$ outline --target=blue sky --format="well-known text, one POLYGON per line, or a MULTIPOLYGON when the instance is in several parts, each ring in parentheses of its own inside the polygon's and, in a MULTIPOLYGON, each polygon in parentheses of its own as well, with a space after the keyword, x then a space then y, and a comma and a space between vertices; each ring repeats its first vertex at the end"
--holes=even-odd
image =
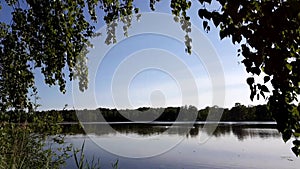
MULTIPOLYGON (((252 102, 249 97, 250 93, 249 87, 246 83, 247 74, 243 65, 238 63, 243 59, 237 56, 237 52, 238 46, 233 45, 230 39, 225 39, 221 41, 218 34, 218 29, 211 25, 212 30, 208 33, 203 31, 202 22, 198 16, 198 9, 202 7, 197 1, 193 1, 192 6, 188 13, 191 18, 192 25, 199 30, 192 29, 191 37, 196 43, 200 36, 200 43, 193 44, 193 53, 190 55, 185 53, 184 34, 180 29, 179 23, 175 23, 169 15, 170 21, 163 19, 155 19, 151 17, 152 13, 142 14, 145 12, 150 12, 149 4, 139 1, 137 5, 142 13, 141 22, 133 21, 133 27, 129 29, 129 37, 122 37, 122 27, 117 33, 118 43, 108 46, 103 43, 105 35, 105 25, 100 21, 97 28, 100 32, 104 30, 104 34, 100 39, 92 40, 96 47, 90 51, 88 63, 90 69, 89 80, 90 78, 89 89, 84 93, 78 92, 76 83, 68 82, 66 94, 60 93, 57 86, 50 87, 44 84, 43 77, 37 70, 36 75, 36 84, 38 88, 40 98, 39 102, 42 106, 39 108, 44 110, 53 109, 62 109, 66 103, 69 109, 74 108, 86 108, 91 109, 99 107, 103 107, 134 108, 142 106, 164 107, 169 106, 194 105, 200 108, 207 106, 211 106, 216 104, 223 107, 232 107, 237 102, 247 105, 252 105, 264 103, 264 100, 252 102), (224 83, 215 84, 214 79, 219 79, 224 76, 224 83), (175 33, 179 37, 168 36, 175 33), (224 100, 222 104, 220 101, 215 102, 216 99, 224 100), (222 96, 224 92, 224 99, 216 97, 222 96), (199 52, 195 50, 199 47, 199 52), (220 70, 215 73, 214 70, 220 70), (146 18, 150 15, 150 19, 146 18)), ((156 4, 156 13, 170 13, 169 2, 166 0, 156 4)), ((7 19, 7 10, 3 10, 0 14, 1 19, 7 19)))

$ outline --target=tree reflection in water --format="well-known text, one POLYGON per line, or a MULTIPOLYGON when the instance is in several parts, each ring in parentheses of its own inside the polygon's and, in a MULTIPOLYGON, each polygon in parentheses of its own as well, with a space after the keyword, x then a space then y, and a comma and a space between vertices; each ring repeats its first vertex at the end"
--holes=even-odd
MULTIPOLYGON (((124 134, 130 134, 134 133, 143 136, 148 136, 161 134, 163 133, 169 135, 175 134, 178 135, 186 135, 186 137, 195 137, 199 135, 199 133, 203 132, 208 135, 210 128, 208 124, 204 129, 202 125, 197 124, 187 132, 188 127, 183 124, 173 124, 168 125, 152 124, 116 124, 114 123, 109 125, 105 124, 84 124, 85 131, 88 131, 88 134, 94 134, 99 136, 104 135, 115 135, 119 133, 124 134), (111 130, 112 127, 115 130, 111 130)), ((219 124, 211 136, 215 137, 219 137, 232 134, 236 137, 241 141, 247 138, 257 137, 262 138, 277 137, 281 136, 275 128, 275 124, 241 124, 238 123, 234 124, 219 124)), ((214 128, 213 126, 217 124, 211 124, 211 127, 214 128)))
MULTIPOLYGON (((58 123, 48 119, 36 120, 32 123, 0 123, 0 130, 1 134, 0 141, 0 150, 1 154, 0 159, 0 166, 3 168, 32 168, 33 165, 36 168, 60 168, 64 165, 66 160, 74 155, 72 145, 64 142, 64 137, 68 135, 85 134, 83 129, 77 124, 58 124, 58 123)), ((203 125, 196 125, 188 131, 188 127, 183 124, 170 124, 166 125, 158 124, 113 124, 109 125, 97 124, 84 124, 85 131, 89 131, 89 134, 94 134, 99 136, 106 135, 129 134, 136 134, 141 136, 141 137, 161 134, 172 135, 180 135, 193 138, 203 132, 208 135, 209 127, 203 128, 203 125), (114 129, 112 131, 110 127, 114 129)), ((273 125, 264 125, 224 124, 219 124, 218 126, 212 135, 212 137, 220 137, 228 135, 232 135, 236 137, 241 141, 248 138, 257 137, 261 138, 280 137, 280 135, 273 125)))

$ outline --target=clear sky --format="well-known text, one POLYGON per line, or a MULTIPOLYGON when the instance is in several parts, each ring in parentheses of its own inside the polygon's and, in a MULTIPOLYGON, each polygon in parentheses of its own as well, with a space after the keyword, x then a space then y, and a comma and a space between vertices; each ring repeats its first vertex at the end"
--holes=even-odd
MULTIPOLYGON (((129 37, 122 37, 122 26, 120 23, 117 35, 118 43, 107 46, 104 42, 106 25, 99 21, 97 29, 104 34, 99 38, 91 41, 95 43, 95 48, 91 50, 88 56, 89 74, 89 89, 84 93, 78 92, 76 82, 67 82, 67 94, 60 93, 57 86, 49 87, 44 84, 43 77, 37 70, 35 76, 40 98, 39 102, 42 106, 39 109, 62 109, 66 103, 69 110, 73 107, 83 109, 83 108, 92 109, 99 107, 135 108, 143 106, 164 107, 169 106, 194 105, 199 108, 207 106, 212 106, 216 104, 223 107, 232 107, 237 102, 247 105, 252 105, 264 103, 264 100, 251 102, 250 97, 250 90, 245 80, 249 76, 245 71, 243 64, 239 64, 243 57, 237 57, 237 52, 238 46, 234 46, 229 38, 221 41, 218 35, 218 29, 211 25, 211 31, 207 34, 202 27, 202 22, 198 15, 198 9, 201 7, 198 1, 193 1, 192 6, 188 13, 191 18, 192 26, 193 53, 190 55, 185 52, 184 37, 184 33, 180 29, 180 24, 173 21, 172 16, 166 14, 170 14, 169 1, 163 1, 156 4, 156 14, 150 13, 149 4, 144 1, 139 1, 135 6, 139 7, 142 15, 139 22, 133 19, 132 27, 129 30, 129 37), (215 102, 216 98, 221 100, 215 102), (224 76, 224 82, 221 81, 224 76), (222 96, 224 93, 224 100, 222 96)), ((0 14, 1 20, 8 18, 7 13, 8 10, 3 10, 0 14)))

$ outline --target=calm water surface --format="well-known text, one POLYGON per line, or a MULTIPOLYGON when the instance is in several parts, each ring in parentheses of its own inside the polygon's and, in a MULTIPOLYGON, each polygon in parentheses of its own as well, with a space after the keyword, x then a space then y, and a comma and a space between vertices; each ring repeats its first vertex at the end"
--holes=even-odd
MULTIPOLYGON (((194 126, 190 126, 185 124, 175 124, 171 126, 168 124, 153 124, 149 125, 137 124, 113 124, 107 125, 94 123, 92 124, 84 124, 87 135, 82 134, 68 135, 66 141, 74 144, 74 146, 80 148, 85 140, 85 147, 84 151, 88 160, 95 158, 100 158, 101 168, 112 168, 111 164, 118 160, 120 169, 148 168, 151 169, 194 169, 198 168, 209 169, 238 168, 265 169, 269 168, 288 169, 299 169, 300 163, 300 159, 295 157, 291 150, 291 142, 284 143, 280 135, 274 127, 273 123, 232 123, 221 123, 211 135, 211 133, 216 125, 212 124, 203 128, 203 124, 198 124, 194 126)), ((68 160, 66 168, 74 168, 74 158, 68 160)))

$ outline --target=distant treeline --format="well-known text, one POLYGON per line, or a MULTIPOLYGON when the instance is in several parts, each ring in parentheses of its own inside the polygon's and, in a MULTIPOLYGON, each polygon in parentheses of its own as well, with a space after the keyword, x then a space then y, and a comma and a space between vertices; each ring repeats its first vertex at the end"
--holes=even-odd
POLYGON ((268 110, 266 105, 246 106, 236 103, 235 106, 230 109, 217 107, 218 106, 209 107, 199 110, 193 106, 174 107, 162 108, 153 108, 145 107, 139 108, 135 110, 119 110, 115 109, 101 108, 94 110, 59 110, 39 111, 31 113, 15 113, 12 111, 0 114, 1 121, 14 122, 21 122, 26 120, 28 122, 34 122, 38 118, 48 119, 52 121, 65 122, 78 122, 79 120, 83 122, 103 122, 107 121, 112 122, 143 121, 206 121, 209 113, 209 119, 213 120, 218 120, 220 115, 222 114, 220 121, 273 121, 271 114, 268 110))
MULTIPOLYGON (((90 122, 101 121, 119 122, 122 121, 195 121, 206 121, 209 114, 211 120, 214 121, 220 119, 220 121, 273 121, 271 114, 268 110, 266 105, 246 106, 236 103, 235 106, 230 109, 217 107, 218 106, 209 107, 199 110, 193 106, 174 107, 162 108, 153 108, 145 107, 139 108, 135 110, 118 110, 114 109, 100 108, 96 110, 85 110, 77 111, 78 118, 82 121, 90 122), (220 114, 222 116, 219 118, 220 114)), ((65 117, 64 120, 68 121, 65 117)))

